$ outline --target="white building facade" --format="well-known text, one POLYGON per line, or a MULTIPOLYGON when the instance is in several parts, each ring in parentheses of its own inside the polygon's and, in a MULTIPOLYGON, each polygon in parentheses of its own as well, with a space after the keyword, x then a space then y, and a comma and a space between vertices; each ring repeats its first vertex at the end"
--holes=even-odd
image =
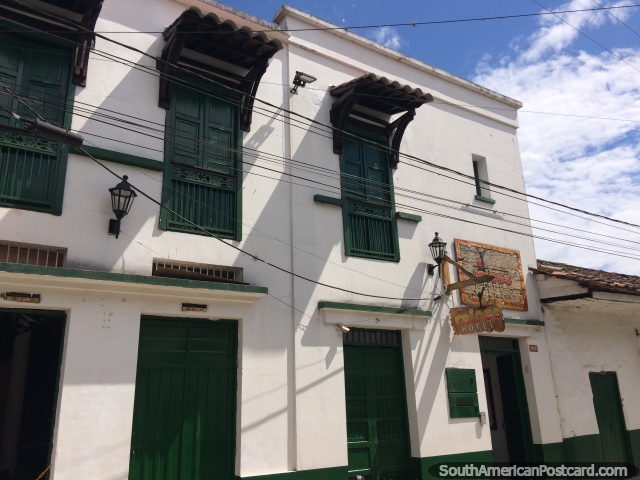
POLYGON ((481 181, 525 191, 516 133, 519 102, 405 56, 290 7, 281 7, 271 24, 210 0, 88 1, 1 3, 0 81, 3 85, 1 120, 0 317, 3 338, 0 375, 0 472, 8 478, 34 478, 48 466, 51 479, 236 478, 268 479, 429 478, 432 466, 447 461, 532 461, 555 455, 567 434, 561 427, 550 360, 536 287, 528 268, 536 264, 526 201, 481 181), (455 336, 448 310, 487 301, 502 307, 506 328, 455 336), (444 294, 445 285, 466 279, 450 261, 433 271, 429 244, 437 233, 447 244, 448 257, 476 273, 498 275, 481 301, 474 286, 444 294), (84 135, 84 150, 26 136, 21 119, 37 115, 84 135), (138 193, 116 239, 106 231, 113 215, 109 190, 125 175, 138 193), (297 71, 318 79, 290 93, 297 71))

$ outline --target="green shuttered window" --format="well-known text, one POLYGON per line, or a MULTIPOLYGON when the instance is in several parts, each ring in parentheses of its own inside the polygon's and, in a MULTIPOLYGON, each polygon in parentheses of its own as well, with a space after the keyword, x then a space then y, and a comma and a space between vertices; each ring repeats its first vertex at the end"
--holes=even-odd
POLYGON ((397 227, 395 217, 391 168, 388 163, 385 139, 379 137, 362 139, 363 131, 354 131, 358 138, 350 137, 345 138, 341 162, 342 184, 342 197, 345 201, 343 209, 343 217, 346 255, 390 261, 399 261, 399 253, 397 227))
POLYGON ((167 112, 165 152, 165 170, 162 203, 179 215, 171 213, 165 209, 161 210, 160 227, 165 229, 200 234, 204 232, 185 221, 181 216, 214 234, 224 238, 241 240, 241 199, 240 195, 241 165, 241 139, 237 101, 219 92, 204 93, 179 85, 174 85, 171 109, 167 112))
MULTIPOLYGON (((35 114, 0 86, 0 175, 0 206, 20 208, 61 215, 68 147, 55 142, 41 139, 2 127, 23 127, 22 122, 14 118, 9 111, 28 119, 35 119, 35 114)), ((47 44, 0 33, 0 81, 14 93, 22 97, 27 104, 51 123, 69 128, 71 114, 65 115, 65 110, 69 111, 72 104, 71 98, 73 91, 69 84, 71 56, 70 52, 47 44)))

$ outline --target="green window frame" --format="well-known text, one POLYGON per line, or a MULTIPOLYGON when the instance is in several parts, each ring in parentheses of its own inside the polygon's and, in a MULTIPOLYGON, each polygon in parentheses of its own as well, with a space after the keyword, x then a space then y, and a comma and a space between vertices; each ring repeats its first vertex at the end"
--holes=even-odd
MULTIPOLYGON (((41 139, 24 133, 22 121, 15 119, 10 112, 14 112, 24 118, 35 119, 35 114, 0 86, 0 206, 30 210, 60 215, 62 210, 68 151, 68 146, 52 141, 41 139)), ((70 82, 73 52, 67 48, 44 42, 39 38, 4 33, 0 32, 0 81, 14 92, 24 98, 25 103, 49 122, 65 128, 70 128, 75 87, 70 82)))
MULTIPOLYGON (((207 91, 191 78, 186 83, 173 85, 171 105, 166 118, 165 151, 165 165, 162 198, 161 204, 218 237, 237 240, 242 238, 241 218, 242 206, 241 190, 242 168, 242 136, 239 123, 239 99, 230 92, 222 88, 212 90, 210 85, 206 85, 207 91)), ((161 208, 160 229, 207 235, 202 231, 165 208, 161 208)))
POLYGON ((351 127, 348 131, 351 135, 345 135, 342 153, 340 157, 341 179, 341 188, 343 203, 343 220, 345 243, 345 255, 350 256, 396 262, 400 261, 397 224, 393 191, 393 175, 388 159, 387 141, 386 136, 351 127))
POLYGON ((491 197, 490 186, 484 182, 488 182, 488 174, 486 158, 477 155, 473 155, 472 160, 474 176, 474 180, 476 192, 475 199, 492 204, 496 203, 491 197))
POLYGON ((474 180, 475 180, 476 194, 478 196, 482 196, 482 192, 481 181, 479 173, 479 169, 478 162, 477 160, 473 160, 474 180))

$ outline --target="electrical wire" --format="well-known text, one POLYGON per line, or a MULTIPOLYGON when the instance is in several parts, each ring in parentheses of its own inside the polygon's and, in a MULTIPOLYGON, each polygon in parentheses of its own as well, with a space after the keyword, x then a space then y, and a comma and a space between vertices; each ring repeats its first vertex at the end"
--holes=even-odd
MULTIPOLYGON (((573 13, 597 11, 640 7, 640 4, 633 4, 629 5, 622 5, 585 9, 566 10, 550 12, 542 12, 519 14, 459 19, 395 23, 364 25, 324 27, 318 27, 291 29, 283 28, 270 28, 259 30, 242 29, 244 33, 280 33, 295 32, 318 31, 338 31, 392 27, 409 27, 476 22, 483 22, 487 21, 537 17, 555 14, 573 13)), ((162 34, 164 31, 95 31, 95 33, 104 34, 162 34)), ((194 34, 207 34, 207 32, 197 31, 185 31, 180 33, 194 34)), ((66 30, 62 31, 46 30, 47 33, 70 33, 66 30)), ((219 32, 225 34, 232 34, 236 32, 219 32)), ((25 4, 16 0, 14 3, 25 4)))
MULTIPOLYGON (((522 109, 518 109, 518 114, 525 113, 565 117, 611 121, 633 123, 640 123, 639 119, 625 119, 619 118, 572 114, 557 112, 547 112, 522 109)), ((477 105, 457 103, 448 101, 439 101, 435 100, 428 103, 431 105, 443 105, 464 108, 471 108, 487 110, 506 111, 513 111, 513 108, 496 107, 487 105, 477 105)), ((64 53, 41 50, 19 46, 4 45, 3 48, 11 48, 34 52, 43 52, 66 57, 73 57, 73 54, 64 53)), ((294 85, 274 82, 269 82, 263 80, 259 83, 264 84, 281 86, 290 89, 294 85)), ((123 62, 109 58, 95 58, 94 56, 93 60, 98 61, 105 61, 123 64, 123 62)), ((330 92, 330 89, 316 88, 307 85, 304 90, 309 90, 326 92, 330 92)), ((388 97, 377 95, 360 93, 360 97, 365 97, 387 99, 388 97)), ((0 30, 0 33, 6 33, 11 31, 4 30, 0 30)), ((93 51, 96 57, 101 53, 93 51)), ((77 100, 73 103, 82 103, 77 100)), ((128 116, 127 114, 121 113, 121 115, 128 116)), ((161 75, 155 75, 159 78, 161 75)), ((93 107, 97 109, 102 107, 93 107)), ((145 121, 144 119, 139 119, 145 121)))
MULTIPOLYGON (((640 37, 640 34, 633 29, 626 23, 623 21, 618 17, 612 13, 607 9, 605 9, 606 12, 616 20, 628 29, 637 36, 640 37)), ((602 5, 595 0, 593 0, 594 3, 603 9, 602 5)))
MULTIPOLYGON (((620 223, 639 228, 639 225, 573 207, 557 202, 513 189, 505 186, 494 184, 484 180, 480 180, 481 183, 496 188, 539 200, 545 202, 588 215, 602 218, 615 223, 620 223)), ((173 65, 160 58, 156 58, 149 54, 139 49, 115 40, 109 38, 102 35, 96 34, 96 36, 122 47, 133 51, 142 55, 167 64, 178 70, 184 71, 215 85, 234 91, 240 94, 246 94, 196 72, 191 71, 177 65, 173 65)), ((399 156, 411 159, 430 166, 433 168, 444 170, 475 181, 475 177, 448 168, 401 152, 397 152, 399 156)), ((275 108, 284 112, 298 116, 312 123, 321 125, 326 128, 333 130, 333 128, 318 121, 295 112, 278 106, 252 95, 247 95, 251 98, 270 107, 275 108)), ((67 22, 67 20, 23 3, 17 0, 14 1, 48 16, 67 22)), ((35 30, 41 33, 47 33, 39 29, 22 24, 14 21, 5 17, 0 17, 25 27, 31 30, 35 30)), ((369 141, 351 133, 339 130, 344 134, 353 136, 364 141, 369 141)), ((95 33, 90 30, 81 26, 88 33, 95 33)), ((74 29, 78 27, 78 25, 73 24, 74 29)))
MULTIPOLYGON (((585 240, 596 243, 613 246, 620 248, 625 248, 635 250, 633 247, 627 247, 617 244, 613 244, 608 242, 604 242, 578 235, 573 235, 568 233, 556 231, 539 227, 534 227, 539 230, 566 236, 580 239, 585 240)), ((305 185, 297 184, 294 182, 288 182, 301 186, 311 188, 315 188, 318 182, 314 180, 289 174, 286 175, 309 182, 314 182, 314 185, 305 185)), ((343 193, 358 193, 356 192, 351 192, 347 189, 333 186, 332 185, 320 184, 332 188, 334 188, 338 194, 343 193)), ((421 211, 421 208, 411 205, 396 203, 396 206, 404 207, 416 211, 421 211)), ((511 221, 514 225, 519 225, 528 228, 532 227, 528 224, 525 224, 517 222, 511 221)), ((405 195, 399 194, 399 196, 405 196, 417 200, 427 201, 429 200, 420 199, 413 197, 409 195, 405 195)), ((622 252, 610 251, 610 250, 605 253, 612 253, 616 254, 622 252)), ((439 205, 450 208, 456 208, 448 205, 439 204, 439 205)), ((171 188, 169 184, 163 182, 163 186, 171 188)), ((236 153, 242 153, 235 149, 229 149, 236 153)), ((277 173, 281 173, 281 172, 266 168, 268 170, 277 173)), ((273 180, 279 180, 272 177, 265 176, 265 178, 269 178, 273 180)), ((162 138, 150 136, 154 138, 161 140, 162 138)), ((252 164, 260 168, 265 168, 258 165, 252 164)), ((455 201, 448 199, 443 199, 449 201, 456 202, 455 201)), ((212 208, 203 204, 201 204, 207 208, 212 208)), ((223 212, 219 212, 215 211, 220 214, 224 214, 223 212)), ((520 217, 527 220, 529 219, 525 217, 520 217)), ((253 165, 247 162, 242 162, 251 165, 253 165)), ((237 220, 234 218, 230 218, 234 221, 237 220)), ((410 191, 416 193, 422 193, 420 192, 410 191)), ((628 241, 634 243, 640 243, 638 242, 628 241)), ((208 145, 204 145, 205 149, 208 145)), ((137 132, 139 133, 145 135, 141 132, 137 132)), ((428 214, 430 212, 424 211, 428 214)), ((185 143, 180 145, 186 145, 185 143)), ((428 203, 434 203, 433 201, 428 203)), ((455 203, 461 203, 460 201, 455 203)), ((592 233, 591 231, 586 233, 592 233)), ((392 207, 391 203, 389 206, 392 207)), ((615 237, 609 237, 612 238, 617 238, 615 237)))
MULTIPOLYGON (((570 212, 565 212, 561 210, 556 209, 547 205, 544 205, 531 201, 528 202, 534 205, 538 205, 545 208, 564 213, 565 214, 577 217, 582 219, 587 220, 605 225, 609 225, 594 219, 588 219, 579 215, 574 214, 570 212)), ((449 178, 456 181, 475 186, 475 182, 471 182, 444 175, 438 172, 433 172, 427 169, 422 168, 415 165, 411 165, 415 168, 419 168, 428 172, 435 173, 446 178, 449 178)), ((521 198, 506 194, 503 192, 499 192, 499 194, 505 196, 509 198, 513 198, 522 201, 527 201, 521 198)), ((413 192, 425 196, 430 196, 422 192, 413 192)), ((631 231, 621 227, 615 227, 623 230, 631 232, 631 231)), ((138 118, 136 117, 130 117, 132 116, 121 114, 131 118, 138 118)), ((138 119, 146 122, 150 122, 148 120, 138 119)), ((157 125, 162 125, 155 122, 151 122, 157 125)), ((142 148, 150 148, 148 147, 144 147, 137 145, 142 148)), ((95 115, 97 112, 90 112, 95 115)), ((293 161, 294 160, 289 159, 284 160, 293 161)), ((449 198, 444 200, 451 201, 449 198)), ((311 168, 320 168, 314 166, 311 168)), ((268 155, 275 156, 272 154, 266 154, 268 155)), ((94 136, 100 137, 100 135, 96 135, 94 136)), ((259 153, 265 154, 263 151, 259 153)), ((123 143, 130 143, 128 142, 120 142, 123 143)), ((157 139, 162 140, 161 137, 157 139)), ((101 108, 97 107, 93 106, 95 108, 101 108)), ((249 147, 243 147, 246 149, 249 147)), ((331 173, 335 173, 333 170, 331 173)), ((217 98, 222 98, 220 97, 214 97, 217 98)), ((66 102, 64 104, 66 107, 66 102)), ((192 141, 194 139, 189 139, 192 141)), ((347 174, 342 174, 345 176, 347 174)), ((285 157, 279 157, 284 158, 285 157)), ((119 127, 122 128, 124 127, 119 127)), ((136 130, 131 130, 134 131, 136 130)))
POLYGON ((559 19, 567 25, 575 30, 579 33, 587 38, 614 56, 627 65, 635 70, 640 74, 640 70, 628 62, 608 48, 603 45, 579 29, 575 27, 561 17, 557 14, 551 11, 536 0, 530 0, 542 8, 553 14, 555 17, 559 19))
MULTIPOLYGON (((620 223, 639 228, 640 226, 629 222, 627 222, 573 207, 557 202, 532 195, 525 192, 520 192, 515 189, 495 184, 484 180, 480 180, 481 183, 497 188, 552 204, 588 215, 602 218, 615 223, 620 223)), ((414 156, 405 154, 398 152, 398 155, 411 159, 430 166, 437 169, 448 171, 454 174, 462 176, 475 181, 475 177, 427 161, 414 156)), ((320 122, 284 108, 279 107, 254 96, 249 96, 255 100, 278 110, 298 116, 314 124, 318 124, 328 129, 334 128, 320 122)), ((110 42, 128 49, 147 57, 154 58, 149 54, 138 49, 100 35, 96 35, 110 42)), ((217 81, 195 72, 196 76, 210 83, 241 93, 243 93, 239 91, 224 85, 217 81)), ((27 5, 23 4, 28 7, 46 15, 60 19, 56 16, 27 5)), ((7 19, 8 20, 30 29, 45 33, 44 31, 7 19)), ((343 134, 352 136, 364 141, 369 141, 349 132, 342 131, 343 134)), ((178 66, 173 67, 193 74, 193 72, 178 66)), ((91 31, 85 28, 85 31, 92 33, 91 31)))

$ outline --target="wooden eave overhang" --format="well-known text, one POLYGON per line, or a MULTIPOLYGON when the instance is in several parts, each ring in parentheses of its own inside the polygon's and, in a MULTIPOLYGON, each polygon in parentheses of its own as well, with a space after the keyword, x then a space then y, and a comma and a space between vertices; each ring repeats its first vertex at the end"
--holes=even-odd
POLYGON ((243 131, 250 131, 253 103, 260 81, 268 66, 269 59, 284 46, 279 40, 270 38, 262 32, 253 32, 250 27, 240 26, 230 20, 223 20, 213 13, 203 14, 197 7, 191 7, 185 11, 164 31, 163 36, 166 42, 156 66, 161 73, 159 103, 161 107, 168 109, 171 103, 171 87, 173 78, 178 72, 177 66, 214 75, 217 81, 242 92, 240 126, 243 131), (200 61, 196 58, 205 58, 212 62, 200 61))
POLYGON ((344 131, 350 117, 359 106, 384 116, 403 115, 391 123, 380 121, 385 127, 387 134, 389 153, 389 161, 392 167, 396 168, 399 162, 398 152, 404 131, 415 115, 415 110, 422 105, 433 101, 433 96, 418 89, 377 75, 372 72, 332 88, 330 93, 336 100, 331 108, 330 117, 333 128, 333 149, 336 154, 342 154, 344 138, 344 131))
POLYGON ((55 0, 36 2, 26 0, 21 2, 11 1, 0 3, 0 13, 10 20, 24 24, 37 30, 51 31, 54 36, 79 44, 75 46, 72 82, 80 86, 86 86, 87 71, 90 51, 94 44, 95 39, 94 28, 103 5, 103 0, 55 0))

